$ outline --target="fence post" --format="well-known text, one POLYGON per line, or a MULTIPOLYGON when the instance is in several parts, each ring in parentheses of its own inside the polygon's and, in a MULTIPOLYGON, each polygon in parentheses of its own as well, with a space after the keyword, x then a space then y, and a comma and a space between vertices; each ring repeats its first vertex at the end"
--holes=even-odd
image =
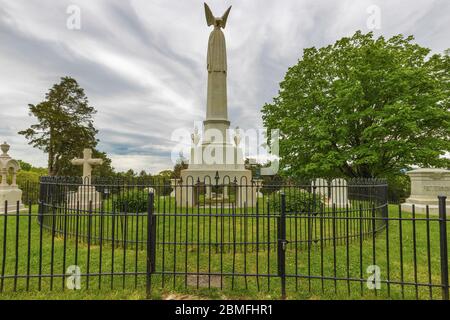
POLYGON ((38 223, 41 224, 43 223, 43 214, 44 206, 43 204, 45 191, 44 193, 45 184, 46 183, 41 180, 43 180, 42 177, 40 177, 39 182, 39 190, 38 209, 38 223))
POLYGON ((439 213, 440 235, 440 249, 441 271, 442 298, 444 300, 449 300, 449 286, 448 263, 448 257, 447 238, 446 215, 446 196, 438 196, 439 202, 439 213))
POLYGON ((278 245, 277 249, 278 253, 278 275, 281 280, 281 298, 286 300, 286 283, 285 260, 285 253, 287 241, 286 240, 286 196, 283 191, 280 196, 281 196, 281 209, 280 216, 278 222, 278 245))
MULTIPOLYGON (((389 210, 388 206, 389 202, 388 195, 388 190, 389 186, 388 186, 387 182, 383 182, 383 197, 382 202, 383 208, 383 216, 384 218, 388 218, 389 214, 389 210)), ((388 221, 389 220, 386 220, 386 224, 388 221)))
POLYGON ((156 224, 155 226, 154 211, 154 193, 150 191, 148 198, 147 221, 147 256, 146 263, 147 261, 146 279, 146 289, 147 299, 151 299, 151 275, 154 271, 155 267, 155 245, 156 239, 155 234, 155 230, 156 224))

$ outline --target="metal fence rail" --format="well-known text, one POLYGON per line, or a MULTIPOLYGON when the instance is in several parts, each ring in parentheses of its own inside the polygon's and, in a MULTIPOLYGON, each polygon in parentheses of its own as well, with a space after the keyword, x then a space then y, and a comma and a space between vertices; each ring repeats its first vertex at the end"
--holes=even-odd
POLYGON ((68 283, 76 286, 77 280, 82 279, 82 289, 105 290, 136 289, 150 293, 160 290, 190 291, 201 289, 222 290, 232 295, 235 290, 253 295, 262 292, 272 295, 294 297, 305 292, 331 298, 375 296, 398 299, 448 299, 448 235, 444 196, 440 200, 440 216, 403 212, 400 206, 387 206, 387 183, 377 180, 356 180, 326 188, 312 183, 288 183, 275 185, 231 184, 227 181, 210 180, 192 184, 182 183, 180 189, 172 188, 167 181, 137 180, 92 180, 91 185, 74 178, 45 178, 41 181, 38 206, 28 201, 27 211, 0 214, 0 293, 40 290, 67 290, 68 283), (171 192, 183 192, 183 198, 196 196, 196 201, 178 203, 180 197, 171 192), (232 196, 237 192, 253 196, 245 198, 232 196), (258 193, 246 191, 259 187, 258 193), (229 188, 226 199, 224 188, 229 188))
MULTIPOLYGON (((245 242, 248 250, 253 250, 256 243, 268 237, 266 223, 270 221, 268 217, 280 214, 281 194, 285 193, 288 205, 286 214, 298 219, 288 219, 287 231, 290 236, 296 234, 291 240, 301 246, 305 246, 310 242, 316 242, 322 239, 327 246, 335 240, 337 243, 369 237, 373 231, 368 222, 362 225, 363 230, 359 230, 359 225, 353 223, 346 229, 341 218, 333 231, 331 217, 340 218, 355 216, 371 217, 374 210, 376 216, 383 216, 387 212, 385 186, 382 181, 370 180, 360 180, 350 181, 347 186, 338 186, 329 187, 327 192, 339 201, 345 194, 346 201, 338 206, 323 192, 324 186, 307 184, 295 184, 261 185, 258 198, 253 191, 257 188, 254 183, 233 186, 234 192, 249 195, 246 200, 241 197, 239 202, 231 191, 228 199, 211 196, 214 190, 223 189, 229 182, 229 178, 209 185, 210 179, 192 184, 183 183, 171 194, 171 190, 166 181, 132 179, 128 180, 114 180, 96 179, 90 184, 83 184, 82 179, 70 178, 44 178, 41 184, 42 213, 58 212, 56 219, 43 217, 42 222, 45 229, 53 229, 58 234, 64 234, 70 237, 77 235, 79 240, 87 240, 88 212, 94 215, 90 239, 93 243, 99 241, 98 217, 105 213, 105 228, 101 241, 112 241, 113 232, 115 242, 144 246, 146 242, 143 223, 136 237, 133 229, 147 209, 147 200, 150 189, 155 195, 155 213, 165 216, 164 220, 170 233, 176 216, 200 217, 199 222, 202 226, 199 239, 195 239, 194 228, 195 220, 191 226, 188 239, 183 241, 193 241, 200 246, 206 247, 218 240, 220 223, 228 232, 221 241, 221 248, 230 248, 233 243, 241 247, 245 242), (240 228, 233 240, 231 234, 233 218, 239 226, 248 223, 247 230, 240 228), (317 216, 322 217, 324 224, 324 233, 320 236, 317 216), (205 229, 208 223, 212 224, 214 234, 210 240, 205 229), (118 219, 112 230, 112 217, 119 214, 128 218, 118 219), (196 197, 195 205, 189 205, 187 197, 196 197), (68 225, 63 229, 63 218, 68 220, 68 225), (206 221, 210 217, 214 217, 211 222, 206 221)), ((384 226, 384 221, 377 221, 376 231, 384 226)), ((179 223, 189 222, 188 217, 179 223)), ((168 242, 158 237, 157 241, 168 242)), ((269 241, 277 242, 274 238, 269 241)), ((260 249, 266 247, 261 244, 260 249)))

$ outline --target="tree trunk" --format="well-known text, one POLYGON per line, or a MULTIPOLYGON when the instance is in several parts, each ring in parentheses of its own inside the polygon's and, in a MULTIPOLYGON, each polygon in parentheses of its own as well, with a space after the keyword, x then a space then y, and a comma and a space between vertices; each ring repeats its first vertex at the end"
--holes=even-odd
POLYGON ((54 176, 54 157, 53 138, 53 130, 54 129, 50 128, 50 134, 48 154, 48 175, 50 176, 54 176))

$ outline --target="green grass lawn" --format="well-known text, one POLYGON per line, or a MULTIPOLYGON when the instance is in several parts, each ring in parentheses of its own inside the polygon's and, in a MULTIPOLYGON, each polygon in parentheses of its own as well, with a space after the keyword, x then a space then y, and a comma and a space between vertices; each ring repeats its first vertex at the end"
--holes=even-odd
MULTIPOLYGON (((325 238, 335 232, 345 234, 346 229, 356 236, 361 221, 364 230, 371 230, 370 219, 358 220, 354 215, 352 220, 307 218, 297 219, 287 218, 287 238, 290 242, 286 249, 287 299, 294 299, 429 299, 441 299, 441 289, 437 287, 431 289, 423 284, 440 285, 439 224, 437 220, 426 222, 423 215, 417 215, 415 221, 411 220, 411 214, 403 213, 400 223, 397 206, 389 206, 389 226, 373 236, 336 241, 313 241, 309 247, 306 242, 295 242, 295 240, 316 239, 325 238), (370 264, 380 266, 382 284, 379 290, 368 290, 365 281, 369 275, 365 271, 370 264), (402 287, 398 282, 408 283, 402 287), (343 280, 349 277, 355 281, 343 280)), ((116 244, 79 241, 74 237, 65 237, 40 228, 34 214, 30 217, 26 215, 8 215, 6 225, 7 238, 4 242, 5 216, 0 214, 0 271, 4 276, 0 299, 146 299, 146 215, 115 218, 92 216, 90 222, 84 214, 79 229, 86 233, 91 225, 91 240, 103 230, 103 236, 111 230, 114 222, 116 244), (80 290, 65 289, 65 271, 69 265, 78 265, 83 275, 80 290), (144 241, 137 246, 131 245, 124 247, 123 238, 144 241), (30 277, 13 277, 17 274, 30 277), (5 245, 6 257, 2 254, 5 245)), ((169 296, 220 299, 280 299, 280 279, 277 275, 276 217, 254 218, 255 208, 248 210, 250 215, 244 218, 240 209, 234 217, 229 209, 224 209, 225 217, 208 217, 208 208, 192 208, 190 217, 159 215, 157 221, 156 273, 152 276, 152 298, 159 299, 169 296), (234 240, 248 244, 233 247, 234 240), (243 276, 244 272, 261 276, 243 276), (162 271, 173 274, 161 275, 162 271), (196 276, 203 273, 213 274, 196 276)), ((66 220, 67 226, 74 222, 73 217, 66 220)), ((61 226, 63 219, 55 224, 61 226)), ((158 201, 156 207, 164 205, 158 201)), ((32 212, 38 212, 34 206, 32 212)))

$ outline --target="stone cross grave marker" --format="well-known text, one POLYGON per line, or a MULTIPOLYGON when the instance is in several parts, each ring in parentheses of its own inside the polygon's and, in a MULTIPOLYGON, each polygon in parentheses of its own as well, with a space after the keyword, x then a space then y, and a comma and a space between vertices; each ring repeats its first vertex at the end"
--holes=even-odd
POLYGON ((74 165, 82 165, 83 167, 83 184, 90 184, 92 169, 93 166, 97 165, 101 165, 104 161, 102 159, 98 159, 92 158, 92 149, 88 148, 85 148, 83 152, 83 157, 82 159, 76 158, 70 161, 74 165))

